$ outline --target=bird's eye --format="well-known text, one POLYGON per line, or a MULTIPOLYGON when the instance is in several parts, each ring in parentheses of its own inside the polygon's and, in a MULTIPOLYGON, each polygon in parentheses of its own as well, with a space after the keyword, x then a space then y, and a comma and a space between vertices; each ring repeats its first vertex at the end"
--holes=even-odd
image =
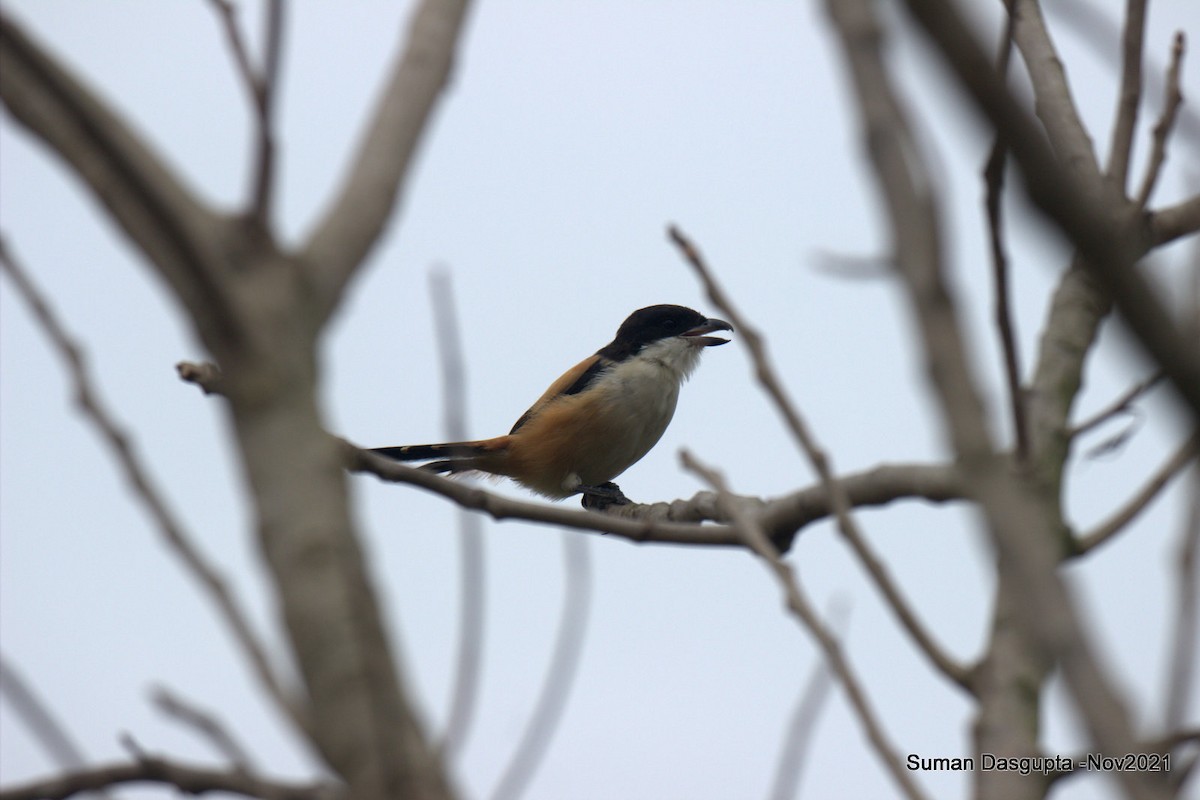
POLYGON ((677 321, 673 318, 669 318, 664 320, 663 324, 666 329, 673 329, 677 327, 677 321))

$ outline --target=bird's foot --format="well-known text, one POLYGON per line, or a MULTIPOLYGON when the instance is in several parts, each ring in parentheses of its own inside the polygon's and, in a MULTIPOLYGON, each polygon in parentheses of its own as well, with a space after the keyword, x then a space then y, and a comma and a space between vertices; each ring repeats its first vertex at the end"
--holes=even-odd
POLYGON ((582 507, 587 510, 604 511, 612 507, 632 504, 632 501, 625 496, 618 485, 610 481, 595 486, 585 485, 577 487, 582 494, 581 503, 582 507))

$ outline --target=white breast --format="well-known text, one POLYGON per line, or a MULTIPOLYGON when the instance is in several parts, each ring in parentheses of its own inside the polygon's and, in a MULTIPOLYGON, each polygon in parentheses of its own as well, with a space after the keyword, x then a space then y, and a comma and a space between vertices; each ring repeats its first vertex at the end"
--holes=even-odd
POLYGON ((639 354, 614 366, 598 379, 595 389, 603 399, 601 405, 609 418, 603 426, 608 432, 609 440, 602 449, 606 457, 595 462, 588 474, 580 474, 579 478, 584 484, 595 485, 612 479, 643 457, 659 440, 672 419, 677 403, 680 385, 695 367, 702 348, 677 337, 650 345, 639 354))

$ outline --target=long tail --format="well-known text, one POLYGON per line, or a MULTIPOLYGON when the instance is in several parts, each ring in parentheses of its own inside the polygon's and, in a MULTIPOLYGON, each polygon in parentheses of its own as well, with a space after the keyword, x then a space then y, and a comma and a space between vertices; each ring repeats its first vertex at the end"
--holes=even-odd
POLYGON ((398 461, 425 461, 433 459, 442 459, 421 466, 420 468, 439 473, 452 473, 478 470, 491 471, 488 466, 506 449, 508 437, 499 437, 494 439, 434 444, 371 448, 371 451, 398 461))

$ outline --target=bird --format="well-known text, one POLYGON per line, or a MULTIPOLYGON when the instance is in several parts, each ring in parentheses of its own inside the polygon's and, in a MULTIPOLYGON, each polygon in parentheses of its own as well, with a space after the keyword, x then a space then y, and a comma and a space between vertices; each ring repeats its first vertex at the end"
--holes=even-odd
POLYGON ((683 306, 663 304, 637 309, 624 320, 612 341, 561 375, 514 424, 507 435, 475 441, 370 448, 372 452, 400 461, 428 461, 420 468, 437 473, 481 472, 510 478, 535 493, 557 500, 581 494, 584 508, 600 509, 630 503, 613 480, 648 453, 659 440, 673 417, 681 385, 695 369, 704 348, 726 344, 730 339, 710 335, 719 331, 733 332, 733 325, 683 306))

